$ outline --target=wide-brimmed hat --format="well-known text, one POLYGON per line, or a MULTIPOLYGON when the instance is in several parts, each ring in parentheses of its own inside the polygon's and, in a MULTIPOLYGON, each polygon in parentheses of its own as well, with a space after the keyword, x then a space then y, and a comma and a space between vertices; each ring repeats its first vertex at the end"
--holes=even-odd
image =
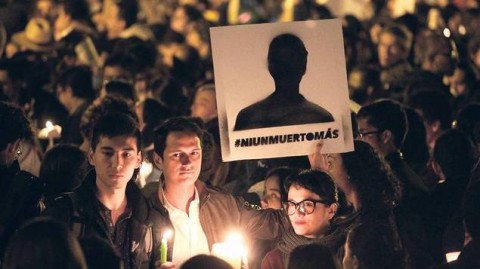
POLYGON ((33 51, 40 52, 48 52, 52 50, 54 45, 53 40, 53 32, 49 22, 42 18, 32 18, 26 26, 24 31, 17 33, 12 36, 12 42, 21 46, 27 47, 29 49, 33 51))

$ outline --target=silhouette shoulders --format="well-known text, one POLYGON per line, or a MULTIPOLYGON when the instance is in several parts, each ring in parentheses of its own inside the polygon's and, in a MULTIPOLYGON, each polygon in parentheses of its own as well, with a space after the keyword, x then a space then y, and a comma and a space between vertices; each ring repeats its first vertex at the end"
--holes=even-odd
POLYGON ((322 107, 305 99, 301 94, 290 96, 286 98, 274 93, 268 97, 249 106, 241 110, 237 116, 234 129, 235 131, 242 130, 260 128, 295 125, 331 122, 335 120, 332 114, 322 107))

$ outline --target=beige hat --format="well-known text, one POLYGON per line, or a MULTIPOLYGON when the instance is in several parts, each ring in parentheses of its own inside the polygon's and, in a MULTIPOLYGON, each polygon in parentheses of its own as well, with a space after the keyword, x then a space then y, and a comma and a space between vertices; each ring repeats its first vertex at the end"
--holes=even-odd
POLYGON ((48 21, 42 18, 32 18, 28 23, 24 31, 17 33, 12 36, 12 42, 21 46, 27 47, 29 49, 33 51, 40 52, 50 52, 53 48, 53 34, 52 29, 48 21))

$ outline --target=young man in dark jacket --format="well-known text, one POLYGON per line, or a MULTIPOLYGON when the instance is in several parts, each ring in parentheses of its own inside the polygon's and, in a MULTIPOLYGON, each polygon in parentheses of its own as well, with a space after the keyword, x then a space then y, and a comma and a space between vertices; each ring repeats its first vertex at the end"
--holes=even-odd
POLYGON ((148 206, 140 191, 134 181, 142 160, 140 148, 141 142, 140 132, 134 119, 122 113, 113 113, 102 116, 94 127, 90 152, 88 157, 90 163, 94 168, 87 176, 81 186, 71 194, 64 195, 51 207, 46 209, 45 214, 55 216, 69 224, 79 238, 97 236, 107 239, 122 258, 125 268, 151 268, 150 257, 152 250, 152 234, 148 219, 148 206))

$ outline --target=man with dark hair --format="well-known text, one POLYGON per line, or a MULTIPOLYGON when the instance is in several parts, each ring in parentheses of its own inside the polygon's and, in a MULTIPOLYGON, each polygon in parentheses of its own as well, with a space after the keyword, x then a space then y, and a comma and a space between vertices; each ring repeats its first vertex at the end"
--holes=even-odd
POLYGON ((92 73, 88 67, 84 66, 75 66, 64 71, 57 80, 56 93, 57 97, 62 105, 65 107, 69 115, 66 120, 66 123, 63 127, 63 132, 62 134, 63 142, 79 145, 82 143, 82 139, 79 128, 81 117, 95 95, 92 83, 92 73))
POLYGON ((38 179, 29 173, 21 170, 17 159, 22 153, 21 144, 22 140, 30 139, 33 134, 29 121, 24 114, 21 109, 9 103, 0 101, 0 264, 6 247, 10 238, 19 227, 26 221, 36 216, 40 213, 39 203, 43 189, 42 185, 38 179))
POLYGON ((306 72, 308 53, 301 39, 292 34, 281 34, 273 39, 270 44, 268 54, 268 69, 275 83, 275 92, 270 95, 266 98, 241 110, 237 116, 234 131, 250 129, 314 123, 332 122, 334 119, 330 112, 319 106, 307 100, 303 95, 299 93, 299 85, 303 76, 306 72))
MULTIPOLYGON (((154 245, 159 246, 163 236, 169 231, 173 232, 173 236, 168 237, 168 249, 167 260, 172 262, 177 268, 188 259, 198 254, 209 254, 214 243, 223 242, 231 231, 241 231, 248 239, 265 240, 273 239, 290 226, 285 214, 279 210, 256 210, 244 203, 243 199, 231 195, 219 189, 208 187, 199 179, 202 163, 202 131, 190 118, 175 117, 166 121, 156 129, 154 136, 154 161, 156 166, 163 171, 160 181, 158 191, 152 194, 149 199, 152 209, 152 219, 154 223, 154 245)), ((251 262, 262 257, 255 257, 255 253, 248 257, 251 262)), ((159 264, 159 253, 156 253, 155 261, 159 264)), ((172 268, 164 263, 161 268, 172 268)))
POLYGON ((91 147, 88 157, 90 163, 94 168, 87 176, 81 186, 72 193, 60 196, 51 207, 46 208, 45 214, 55 216, 69 225, 79 238, 85 238, 91 236, 98 236, 107 240, 121 255, 125 268, 151 268, 150 259, 152 252, 152 232, 148 222, 148 206, 135 182, 135 178, 138 172, 142 159, 141 150, 141 137, 140 132, 134 119, 124 113, 111 113, 101 117, 93 128, 91 147))
POLYGON ((143 40, 153 40, 154 38, 153 32, 145 25, 138 23, 137 16, 139 8, 136 0, 119 0, 115 1, 111 1, 109 5, 106 5, 103 14, 107 31, 107 38, 111 40, 119 38, 124 38, 137 37, 143 40))

